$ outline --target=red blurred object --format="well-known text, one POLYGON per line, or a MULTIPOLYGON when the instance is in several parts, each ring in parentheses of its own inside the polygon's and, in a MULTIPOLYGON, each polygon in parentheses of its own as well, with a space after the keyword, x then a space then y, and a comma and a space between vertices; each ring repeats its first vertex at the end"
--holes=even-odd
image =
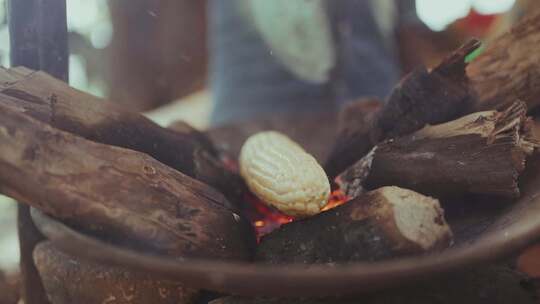
POLYGON ((495 14, 483 15, 472 9, 467 16, 457 21, 456 21, 455 25, 459 30, 464 32, 471 36, 482 37, 488 34, 491 28, 497 19, 499 15, 495 14))

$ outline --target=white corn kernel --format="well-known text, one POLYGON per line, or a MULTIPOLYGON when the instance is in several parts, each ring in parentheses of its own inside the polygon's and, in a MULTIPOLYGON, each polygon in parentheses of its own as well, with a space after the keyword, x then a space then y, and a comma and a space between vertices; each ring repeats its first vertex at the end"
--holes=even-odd
POLYGON ((240 155, 240 172, 252 192, 263 201, 275 207, 284 213, 292 216, 301 217, 310 216, 319 213, 326 204, 330 194, 330 185, 326 174, 315 158, 306 152, 296 143, 283 134, 273 131, 259 132, 247 139, 242 148, 240 155))

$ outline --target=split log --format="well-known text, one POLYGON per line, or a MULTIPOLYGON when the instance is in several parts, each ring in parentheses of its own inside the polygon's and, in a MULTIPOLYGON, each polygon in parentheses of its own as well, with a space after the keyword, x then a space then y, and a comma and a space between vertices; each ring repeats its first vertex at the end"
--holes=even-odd
POLYGON ((82 92, 70 87, 66 84, 42 72, 32 72, 27 69, 0 69, 0 79, 8 79, 0 85, 0 103, 23 112, 37 119, 58 129, 75 134, 96 142, 117 146, 143 152, 191 177, 198 179, 219 189, 233 201, 237 199, 238 195, 235 191, 240 188, 232 182, 239 180, 231 177, 232 173, 225 169, 217 158, 217 154, 210 142, 204 135, 190 132, 175 131, 163 128, 137 113, 124 110, 115 104, 82 92))
POLYGON ((395 187, 385 187, 365 194, 343 205, 309 218, 287 224, 263 237, 257 249, 256 259, 270 264, 291 263, 301 263, 305 264, 362 261, 373 261, 443 249, 449 246, 453 235, 444 219, 443 211, 436 199, 426 197, 412 191, 395 187))
POLYGON ((518 99, 525 101, 531 110, 540 105, 540 53, 536 51, 540 48, 540 12, 519 22, 507 33, 501 36, 488 45, 481 55, 471 62, 467 68, 467 74, 478 97, 477 110, 483 110, 500 109, 508 106, 518 99))
POLYGON ((429 124, 437 124, 452 120, 471 112, 472 107, 476 101, 470 86, 465 70, 466 66, 465 57, 479 47, 480 43, 476 40, 472 40, 453 53, 437 66, 429 71, 425 68, 417 69, 405 77, 394 89, 385 104, 375 115, 368 131, 358 130, 359 135, 355 141, 346 143, 352 148, 338 147, 333 150, 341 152, 332 154, 327 161, 325 168, 331 178, 333 178, 366 154, 375 145, 380 141, 405 135, 418 130, 429 124))
POLYGON ((439 198, 444 198, 466 194, 475 194, 515 198, 519 196, 518 178, 525 168, 526 157, 531 154, 538 143, 530 135, 530 121, 526 116, 526 107, 524 103, 518 102, 504 112, 490 111, 473 113, 454 121, 434 126, 428 126, 408 136, 383 142, 372 149, 370 153, 340 175, 337 179, 340 186, 349 196, 354 197, 366 190, 392 185, 406 188, 439 198))
POLYGON ((437 66, 429 71, 424 68, 418 69, 404 78, 392 92, 385 105, 377 115, 372 135, 379 141, 383 139, 392 138, 411 133, 422 128, 427 124, 433 124, 445 122, 459 117, 469 112, 475 100, 465 70, 466 66, 465 57, 480 46, 480 42, 476 40, 471 40, 444 60, 437 66))
POLYGON ((529 304, 537 303, 537 298, 528 286, 528 277, 517 271, 505 263, 493 265, 483 265, 479 267, 471 267, 441 278, 434 278, 424 282, 409 282, 405 279, 400 287, 364 295, 351 299, 330 298, 326 299, 289 299, 267 298, 228 297, 217 299, 208 304, 361 304, 458 304, 476 304, 481 303, 488 304, 506 304, 510 303, 529 304))
POLYGON ((124 268, 101 265, 69 255, 57 249, 49 242, 43 242, 34 249, 34 260, 44 284, 49 300, 55 304, 72 304, 76 303, 95 304, 107 303, 124 304, 133 304, 138 303, 143 304, 152 303, 175 304, 191 304, 195 302, 199 292, 194 289, 184 287, 180 283, 162 279, 147 273, 134 272, 124 268))
POLYGON ((0 192, 45 212, 73 226, 120 245, 177 257, 189 256, 228 259, 249 259, 253 235, 251 227, 243 218, 236 214, 230 203, 216 190, 173 169, 140 152, 93 142, 53 128, 7 107, 0 103, 0 192))

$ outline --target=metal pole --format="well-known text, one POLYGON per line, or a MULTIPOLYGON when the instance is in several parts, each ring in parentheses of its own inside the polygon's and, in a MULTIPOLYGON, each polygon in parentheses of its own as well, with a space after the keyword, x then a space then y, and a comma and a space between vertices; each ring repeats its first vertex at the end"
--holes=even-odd
MULTIPOLYGON (((42 70, 66 82, 68 78, 68 56, 66 6, 65 0, 8 0, 8 15, 11 49, 11 66, 24 66, 36 70, 42 70)), ((42 235, 38 232, 30 217, 29 208, 19 203, 18 210, 18 228, 21 260, 20 264, 22 280, 22 297, 25 304, 47 304, 48 302, 40 277, 34 264, 32 255, 35 245, 43 239, 42 235)))
POLYGON ((8 0, 8 17, 11 47, 11 66, 24 66, 36 70, 42 70, 61 80, 67 81, 68 77, 68 55, 66 5, 65 0, 8 0))

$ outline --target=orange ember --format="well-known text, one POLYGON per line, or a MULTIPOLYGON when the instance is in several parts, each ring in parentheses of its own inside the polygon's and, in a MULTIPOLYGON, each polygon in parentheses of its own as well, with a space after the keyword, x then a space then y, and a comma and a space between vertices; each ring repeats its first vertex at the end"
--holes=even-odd
POLYGON ((339 188, 337 189, 336 189, 332 192, 327 204, 327 205, 322 208, 322 211, 326 211, 334 208, 344 204, 345 203, 349 200, 349 197, 339 188))
MULTIPOLYGON (((259 240, 265 235, 280 227, 281 225, 292 222, 295 218, 284 214, 272 207, 267 205, 254 195, 251 193, 245 194, 246 207, 245 214, 251 222, 256 232, 257 238, 259 240)), ((337 189, 332 192, 327 204, 321 211, 326 211, 339 206, 347 202, 350 199, 339 189, 337 189)))
POLYGON ((278 228, 283 224, 292 222, 295 219, 280 212, 276 209, 267 205, 250 192, 245 195, 245 208, 244 213, 248 218, 254 227, 258 241, 263 236, 278 228))

